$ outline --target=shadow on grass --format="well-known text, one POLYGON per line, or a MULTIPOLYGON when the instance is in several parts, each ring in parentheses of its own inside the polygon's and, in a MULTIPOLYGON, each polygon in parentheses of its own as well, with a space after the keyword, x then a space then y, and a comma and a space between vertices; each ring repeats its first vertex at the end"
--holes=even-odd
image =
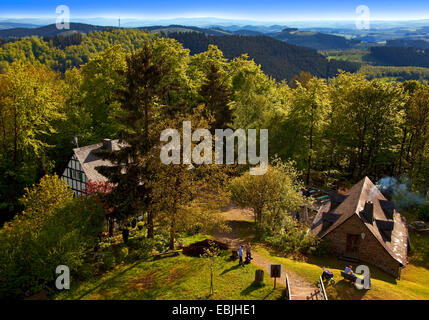
POLYGON ((338 281, 334 286, 329 286, 327 289, 331 287, 335 289, 336 291, 337 297, 334 299, 349 300, 360 300, 364 297, 367 292, 367 290, 359 290, 355 288, 354 284, 347 281, 343 279, 343 280, 338 281))
POLYGON ((237 269, 242 268, 241 266, 237 264, 238 265, 235 265, 229 268, 224 270, 220 275, 223 275, 227 273, 237 269))
POLYGON ((251 294, 254 291, 265 287, 266 285, 263 283, 254 281, 245 289, 241 291, 241 295, 247 296, 251 294))
POLYGON ((248 221, 244 221, 232 220, 227 222, 230 228, 236 232, 237 232, 237 236, 246 241, 253 241, 255 236, 255 226, 254 222, 248 221))
POLYGON ((112 282, 114 282, 117 278, 121 276, 130 270, 134 268, 139 264, 142 262, 140 261, 136 261, 128 267, 125 268, 116 274, 112 277, 101 282, 97 285, 86 291, 80 295, 77 299, 79 300, 91 293, 102 287, 107 283, 112 282))

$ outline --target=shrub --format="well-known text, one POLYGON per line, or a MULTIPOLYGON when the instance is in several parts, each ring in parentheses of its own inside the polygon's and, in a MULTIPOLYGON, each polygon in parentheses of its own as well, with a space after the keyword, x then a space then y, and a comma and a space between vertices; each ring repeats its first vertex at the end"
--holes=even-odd
POLYGON ((97 270, 96 266, 92 264, 88 263, 84 263, 77 269, 76 274, 76 278, 79 280, 87 280, 91 278, 96 274, 97 270))
POLYGON ((287 254, 308 254, 321 255, 326 253, 327 247, 321 247, 321 239, 309 233, 292 218, 287 216, 284 219, 281 226, 275 230, 265 230, 265 236, 264 240, 273 247, 287 254))
POLYGON ((115 266, 116 260, 114 255, 113 252, 109 251, 102 254, 101 259, 102 261, 101 268, 103 271, 107 271, 111 269, 115 266))
POLYGON ((429 221, 429 204, 424 204, 426 205, 420 205, 422 206, 418 207, 417 212, 418 218, 424 221, 429 221))
POLYGON ((144 227, 144 223, 141 221, 137 223, 137 226, 138 230, 142 230, 144 227))
POLYGON ((123 262, 125 260, 129 253, 129 251, 127 247, 124 247, 119 250, 117 255, 117 259, 119 262, 123 262))

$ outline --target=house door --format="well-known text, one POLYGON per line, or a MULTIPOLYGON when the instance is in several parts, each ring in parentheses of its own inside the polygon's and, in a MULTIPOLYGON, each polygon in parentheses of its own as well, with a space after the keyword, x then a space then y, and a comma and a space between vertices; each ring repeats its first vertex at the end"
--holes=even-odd
POLYGON ((349 255, 350 254, 357 256, 358 255, 358 251, 359 241, 360 235, 352 234, 347 234, 346 251, 349 255))

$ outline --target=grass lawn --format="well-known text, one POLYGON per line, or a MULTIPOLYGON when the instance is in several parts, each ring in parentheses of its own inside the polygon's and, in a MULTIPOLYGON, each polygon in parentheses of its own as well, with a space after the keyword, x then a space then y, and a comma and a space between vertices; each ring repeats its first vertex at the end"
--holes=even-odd
POLYGON ((214 287, 215 292, 213 296, 208 296, 210 276, 204 262, 203 258, 188 257, 183 255, 168 257, 152 261, 139 261, 129 265, 118 266, 113 270, 106 273, 100 278, 81 283, 71 283, 71 291, 59 293, 54 299, 88 299, 92 300, 113 299, 124 299, 137 300, 156 299, 161 300, 224 299, 228 300, 232 299, 247 300, 280 299, 284 293, 284 287, 279 287, 274 291, 271 279, 266 278, 264 284, 260 286, 253 283, 256 267, 249 265, 245 267, 238 267, 237 262, 229 261, 229 252, 223 252, 221 262, 215 276, 214 287))
POLYGON ((346 267, 346 262, 341 262, 334 258, 312 258, 305 262, 298 261, 282 257, 261 246, 257 246, 255 249, 258 253, 274 261, 282 264, 286 270, 291 270, 304 278, 308 281, 313 283, 317 282, 322 272, 322 266, 327 266, 334 274, 334 278, 336 282, 335 286, 327 285, 326 290, 329 298, 335 300, 388 300, 429 299, 429 269, 411 263, 403 270, 401 280, 396 280, 382 271, 374 267, 370 266, 372 277, 372 286, 371 290, 358 290, 352 285, 341 278, 341 271, 346 267))
MULTIPOLYGON (((429 300, 429 234, 421 234, 410 231, 410 237, 412 248, 412 252, 409 258, 410 262, 402 272, 401 279, 397 280, 376 267, 369 265, 372 276, 372 286, 371 290, 359 290, 349 283, 342 279, 341 273, 348 263, 338 260, 334 257, 307 257, 304 262, 284 257, 281 252, 277 252, 263 244, 254 241, 253 236, 253 223, 249 221, 233 221, 234 228, 239 231, 241 237, 247 241, 252 241, 253 250, 271 261, 282 264, 286 271, 290 270, 312 283, 316 283, 323 271, 322 267, 324 266, 330 269, 334 274, 334 278, 336 282, 335 286, 327 285, 326 290, 329 298, 335 300, 398 300, 407 300, 411 299, 424 300, 429 300)), ((412 215, 405 213, 407 220, 411 221, 416 220, 412 215)), ((358 265, 353 265, 354 269, 358 265)))

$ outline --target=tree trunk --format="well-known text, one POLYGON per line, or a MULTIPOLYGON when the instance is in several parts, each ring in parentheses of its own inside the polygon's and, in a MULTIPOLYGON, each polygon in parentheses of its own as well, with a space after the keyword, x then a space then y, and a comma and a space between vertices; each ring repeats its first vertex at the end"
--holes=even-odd
POLYGON ((308 167, 307 170, 307 172, 306 180, 307 186, 310 182, 311 166, 313 146, 313 135, 314 117, 314 104, 312 107, 312 116, 310 125, 309 144, 308 167))
POLYGON ((175 222, 174 213, 173 215, 170 226, 170 233, 169 248, 170 250, 174 250, 175 234, 175 222))
POLYGON ((402 160, 405 147, 406 139, 407 135, 407 131, 406 128, 404 129, 403 138, 401 144, 399 159, 399 162, 398 167, 396 172, 399 174, 401 173, 402 169, 402 160))
POLYGON ((113 218, 108 218, 108 231, 109 237, 112 237, 114 233, 114 223, 113 218))
POLYGON ((153 217, 153 213, 150 209, 147 214, 147 238, 152 239, 154 238, 154 228, 153 217))

